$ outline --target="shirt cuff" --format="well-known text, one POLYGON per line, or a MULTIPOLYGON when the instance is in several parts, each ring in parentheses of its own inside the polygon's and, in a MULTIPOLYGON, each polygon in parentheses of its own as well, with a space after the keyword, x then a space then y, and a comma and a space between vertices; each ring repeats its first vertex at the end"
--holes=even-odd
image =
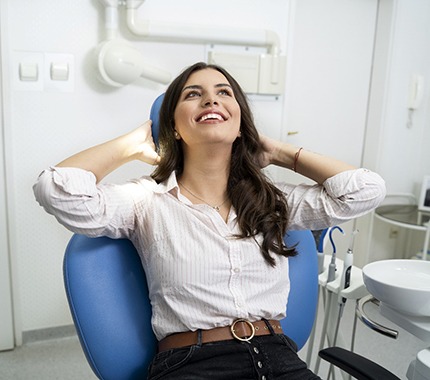
POLYGON ((352 194, 364 188, 368 182, 374 182, 368 176, 371 172, 366 169, 360 168, 342 172, 334 176, 327 179, 323 184, 324 188, 331 197, 335 198, 339 198, 345 195, 352 194))
POLYGON ((52 173, 52 176, 54 184, 63 191, 68 194, 76 196, 78 195, 91 197, 97 195, 96 179, 95 175, 91 172, 83 169, 78 168, 62 167, 52 167, 49 169, 52 173))

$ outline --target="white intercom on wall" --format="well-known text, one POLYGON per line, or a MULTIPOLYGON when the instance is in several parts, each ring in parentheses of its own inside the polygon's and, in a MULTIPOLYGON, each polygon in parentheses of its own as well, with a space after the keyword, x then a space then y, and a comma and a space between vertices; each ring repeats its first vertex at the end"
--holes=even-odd
POLYGON ((413 74, 411 78, 409 89, 408 105, 408 109, 413 110, 417 109, 421 104, 422 102, 424 90, 424 79, 423 75, 413 74))

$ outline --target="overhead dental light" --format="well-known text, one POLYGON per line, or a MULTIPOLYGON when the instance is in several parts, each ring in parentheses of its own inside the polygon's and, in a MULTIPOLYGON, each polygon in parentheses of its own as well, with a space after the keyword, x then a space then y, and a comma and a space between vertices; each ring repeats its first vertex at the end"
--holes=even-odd
POLYGON ((118 39, 114 39, 100 43, 96 50, 97 65, 101 80, 105 83, 112 86, 119 87, 135 82, 140 77, 148 79, 165 84, 169 83, 171 77, 170 73, 147 63, 142 53, 126 41, 118 39))

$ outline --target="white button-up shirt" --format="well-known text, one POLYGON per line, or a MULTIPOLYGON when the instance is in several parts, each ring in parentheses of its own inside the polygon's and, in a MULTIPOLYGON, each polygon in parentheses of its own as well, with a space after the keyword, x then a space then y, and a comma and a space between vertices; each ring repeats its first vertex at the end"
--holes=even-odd
MULTIPOLYGON (((216 210, 206 204, 193 204, 181 193, 174 172, 166 182, 158 184, 148 176, 121 185, 107 184, 96 184, 96 177, 90 172, 74 168, 51 168, 43 172, 34 186, 34 190, 37 201, 62 224, 72 231, 90 236, 105 236, 130 239, 138 251, 147 276, 153 312, 152 321, 154 332, 159 340, 172 333, 200 329, 208 329, 231 324, 236 318, 245 318, 251 321, 263 319, 280 319, 285 317, 289 290, 288 259, 276 254, 276 266, 272 267, 264 261, 258 243, 263 237, 239 239, 234 236, 240 233, 235 210, 231 209, 226 223, 216 210)), ((345 172, 328 179, 323 185, 277 185, 285 194, 289 209, 289 229, 319 229, 338 224, 366 213, 378 205, 385 195, 384 181, 376 174, 364 169, 358 169, 345 172)))

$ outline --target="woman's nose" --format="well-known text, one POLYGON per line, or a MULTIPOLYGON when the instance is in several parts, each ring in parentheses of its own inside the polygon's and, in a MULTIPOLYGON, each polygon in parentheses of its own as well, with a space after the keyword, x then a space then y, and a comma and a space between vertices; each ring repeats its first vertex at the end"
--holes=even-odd
POLYGON ((204 98, 202 101, 203 105, 206 107, 213 105, 218 105, 218 104, 217 100, 213 97, 207 96, 209 97, 204 98))

